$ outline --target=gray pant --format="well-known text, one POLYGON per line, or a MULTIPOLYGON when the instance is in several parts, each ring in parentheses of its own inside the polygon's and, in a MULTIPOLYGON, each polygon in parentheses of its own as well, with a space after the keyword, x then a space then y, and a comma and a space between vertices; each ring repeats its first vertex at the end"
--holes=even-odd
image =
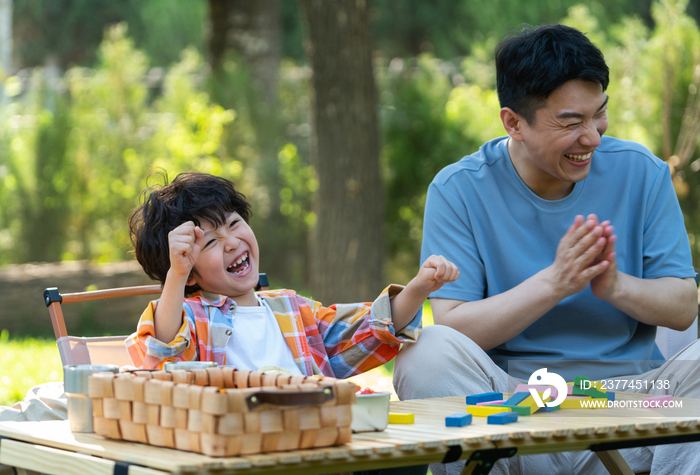
MULTIPOLYGON (((512 392, 517 384, 525 382, 511 377, 495 364, 479 346, 463 334, 449 327, 438 325, 424 327, 416 344, 405 344, 396 359, 393 381, 398 396, 400 400, 475 394, 487 392, 512 392)), ((589 451, 522 456, 498 460, 491 474, 579 474, 583 475, 608 473, 596 455, 589 451)), ((620 451, 635 473, 652 471, 652 475, 700 473, 700 442, 629 449, 620 451)), ((700 344, 696 341, 658 368, 643 374, 614 378, 627 380, 670 381, 670 389, 624 389, 629 392, 656 394, 671 394, 678 397, 700 398, 700 365, 692 363, 684 364, 679 361, 700 361, 700 344)), ((434 475, 448 474, 459 474, 464 466, 464 460, 448 464, 433 464, 429 467, 434 475)))

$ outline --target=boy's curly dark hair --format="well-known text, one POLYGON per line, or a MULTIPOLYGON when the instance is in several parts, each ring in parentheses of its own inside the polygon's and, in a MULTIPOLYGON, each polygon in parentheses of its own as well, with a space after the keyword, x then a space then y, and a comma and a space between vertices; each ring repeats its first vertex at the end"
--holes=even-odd
MULTIPOLYGON (((168 184, 167 174, 161 173, 164 185, 150 186, 143 191, 143 204, 134 211, 129 220, 130 236, 136 258, 148 276, 164 285, 167 274, 170 267, 168 233, 186 221, 193 221, 198 227, 203 220, 217 226, 223 225, 229 212, 237 212, 247 223, 251 215, 250 205, 243 194, 235 190, 234 186, 229 180, 208 174, 191 172, 177 175, 173 181, 168 184)), ((185 287, 185 295, 190 295, 200 289, 195 285, 185 287)))

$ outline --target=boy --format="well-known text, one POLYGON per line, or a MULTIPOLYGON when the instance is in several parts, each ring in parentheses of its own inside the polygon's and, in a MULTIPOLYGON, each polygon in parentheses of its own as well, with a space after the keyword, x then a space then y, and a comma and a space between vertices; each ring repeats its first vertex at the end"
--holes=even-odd
POLYGON ((457 267, 440 256, 431 256, 425 261, 416 277, 405 287, 390 285, 373 303, 343 304, 325 307, 290 290, 257 292, 259 251, 255 235, 248 225, 250 205, 227 179, 199 173, 186 173, 177 176, 170 184, 151 190, 144 203, 130 217, 130 230, 136 257, 146 273, 164 286, 160 301, 151 302, 140 319, 137 331, 127 339, 127 348, 135 365, 147 368, 160 368, 165 361, 199 360, 231 365, 241 369, 258 370, 265 367, 283 368, 293 374, 319 374, 345 379, 387 362, 397 354, 401 342, 414 342, 420 330, 422 304, 430 293, 460 276, 457 267))

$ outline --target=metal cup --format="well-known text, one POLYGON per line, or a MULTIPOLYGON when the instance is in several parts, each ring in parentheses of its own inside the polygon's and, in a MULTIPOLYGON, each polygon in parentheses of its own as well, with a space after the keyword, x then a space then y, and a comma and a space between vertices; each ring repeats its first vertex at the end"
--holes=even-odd
POLYGON ((67 396, 67 410, 70 427, 72 432, 93 432, 93 418, 92 403, 91 399, 88 395, 88 379, 91 374, 101 372, 111 372, 116 373, 119 371, 119 367, 115 365, 66 365, 64 368, 64 390, 67 396))

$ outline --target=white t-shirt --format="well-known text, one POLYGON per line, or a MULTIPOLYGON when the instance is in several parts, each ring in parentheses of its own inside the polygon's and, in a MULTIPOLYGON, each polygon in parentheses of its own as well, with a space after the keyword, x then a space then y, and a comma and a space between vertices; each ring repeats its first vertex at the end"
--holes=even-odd
POLYGON ((239 369, 253 370, 254 371, 266 366, 277 366, 288 370, 293 374, 302 374, 294 359, 291 351, 283 336, 276 319, 272 311, 264 300, 256 297, 260 305, 253 307, 237 306, 233 318, 233 325, 232 334, 226 348, 226 363, 239 369))

